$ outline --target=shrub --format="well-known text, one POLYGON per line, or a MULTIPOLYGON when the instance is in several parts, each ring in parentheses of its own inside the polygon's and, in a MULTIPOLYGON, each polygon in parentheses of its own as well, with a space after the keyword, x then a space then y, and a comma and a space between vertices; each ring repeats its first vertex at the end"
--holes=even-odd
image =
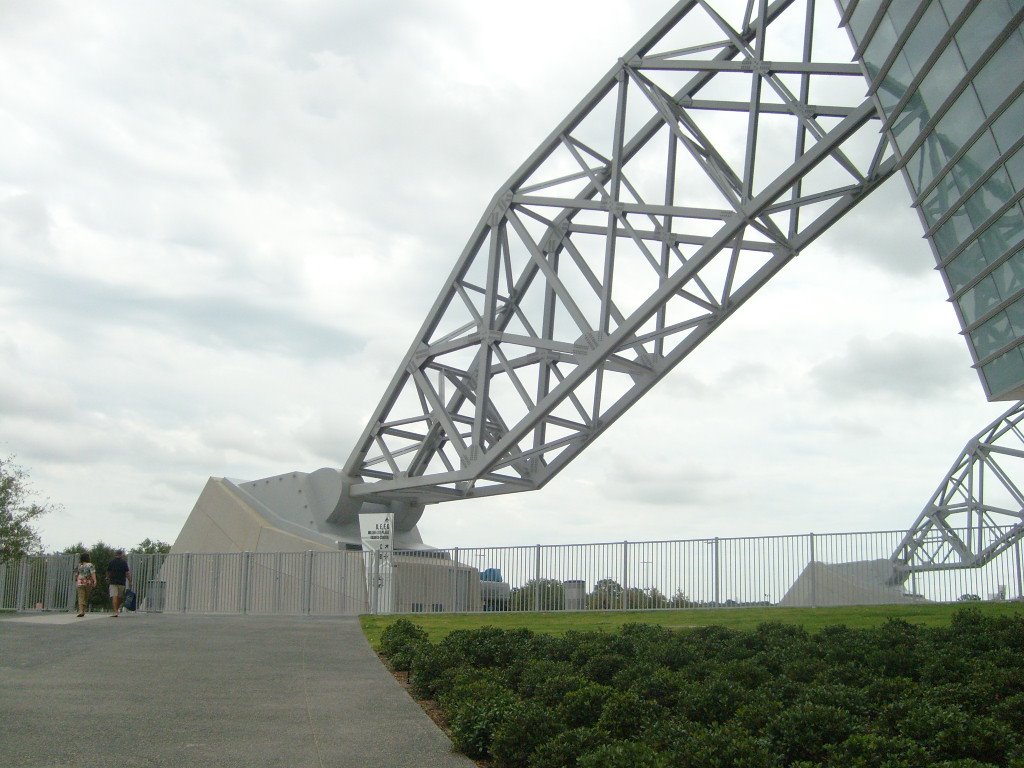
POLYGON ((969 759, 1002 764, 1016 745, 1014 733, 1006 723, 988 716, 970 716, 958 706, 923 702, 910 710, 899 726, 901 734, 916 741, 929 750, 935 761, 969 759))
POLYGON ((506 667, 519 660, 524 660, 531 657, 533 634, 529 629, 515 629, 505 630, 492 627, 484 627, 473 630, 457 630, 449 634, 440 644, 462 658, 469 664, 476 667, 506 667))
POLYGON ((567 693, 557 708, 556 713, 560 720, 564 721, 570 728, 575 728, 595 725, 601 715, 605 701, 613 690, 609 687, 588 681, 585 685, 578 689, 567 693))
POLYGON ((681 694, 686 689, 686 678, 679 673, 670 670, 664 667, 659 667, 643 677, 636 678, 628 688, 643 698, 655 701, 662 706, 670 708, 675 707, 681 694))
POLYGON ((783 762, 768 738, 758 736, 736 724, 731 723, 719 726, 703 726, 691 724, 663 750, 664 763, 674 768, 782 768, 783 762))
POLYGON ((538 703, 550 708, 556 708, 571 693, 593 684, 580 674, 565 674, 552 676, 539 683, 532 691, 534 697, 538 703))
POLYGON ((1018 734, 1024 734, 1024 693, 1019 693, 1001 700, 992 707, 991 716, 1004 723, 1018 734))
POLYGON ((641 743, 626 741, 616 741, 599 747, 581 756, 575 764, 580 768, 663 768, 666 764, 660 760, 656 752, 650 747, 641 743))
POLYGON ((385 628, 381 636, 381 649, 394 669, 405 671, 409 670, 414 656, 428 643, 427 632, 407 619, 400 619, 385 628))
POLYGON ((877 768, 881 766, 888 768, 928 768, 929 760, 927 751, 915 742, 909 739, 872 733, 856 733, 831 749, 827 763, 828 768, 877 768))
POLYGON ((715 678, 704 683, 690 686, 688 690, 679 695, 675 711, 689 720, 707 724, 721 723, 731 719, 740 706, 747 698, 747 693, 743 687, 729 680, 715 678))
POLYGON ((448 722, 454 745, 470 758, 484 758, 489 756, 493 737, 497 728, 508 719, 518 702, 513 692, 489 675, 481 675, 476 678, 462 681, 441 697, 439 703, 448 722))
POLYGON ((747 689, 757 688, 769 682, 773 676, 769 667, 760 659, 751 658, 738 661, 723 670, 722 675, 729 680, 747 689))
POLYGON ((525 661, 521 664, 515 665, 515 669, 511 670, 517 692, 523 697, 531 698, 537 695, 537 691, 554 678, 564 678, 569 676, 580 677, 574 667, 567 662, 542 658, 525 661))
POLYGON ((420 699, 436 698, 439 691, 438 686, 446 673, 462 664, 463 660, 448 648, 444 646, 434 646, 428 644, 420 649, 411 661, 410 670, 410 682, 413 694, 420 699))
POLYGON ((798 649, 801 654, 806 653, 806 649, 810 644, 810 637, 804 628, 798 625, 775 622, 765 622, 758 625, 756 629, 745 637, 745 645, 755 651, 761 651, 778 648, 787 650, 791 655, 798 649))
POLYGON ((597 722, 597 727, 610 735, 613 739, 626 740, 639 738, 645 729, 653 725, 662 715, 662 708, 654 702, 642 698, 632 691, 614 691, 607 697, 597 722))
POLYGON ((788 762, 799 760, 821 761, 827 757, 830 747, 844 742, 850 735, 853 729, 853 723, 850 713, 836 707, 814 703, 803 702, 794 705, 781 712, 768 725, 768 731, 773 741, 788 762))
POLYGON ((609 646, 609 634, 594 632, 583 632, 571 631, 566 633, 564 637, 567 645, 568 657, 575 667, 582 670, 592 658, 607 653, 609 646))
POLYGON ((840 684, 829 684, 817 683, 806 687, 798 697, 799 701, 836 707, 845 710, 858 719, 869 714, 871 709, 868 703, 863 689, 840 684))
POLYGON ((617 673, 627 665, 627 658, 618 653, 601 653, 586 660, 582 671, 587 677, 595 682, 603 684, 610 684, 617 673))
POLYGON ((786 704, 776 698, 771 691, 761 689, 753 693, 739 706, 730 722, 751 732, 761 732, 766 724, 785 708, 786 704))
POLYGON ((578 757, 594 751, 607 742, 607 735, 595 728, 587 728, 577 728, 563 732, 537 747, 530 756, 529 768, 576 768, 578 757))
POLYGON ((558 733, 559 729, 546 707, 531 701, 519 701, 512 705, 501 722, 496 725, 491 738, 490 749, 496 768, 526 768, 529 764, 530 756, 536 749, 558 733))

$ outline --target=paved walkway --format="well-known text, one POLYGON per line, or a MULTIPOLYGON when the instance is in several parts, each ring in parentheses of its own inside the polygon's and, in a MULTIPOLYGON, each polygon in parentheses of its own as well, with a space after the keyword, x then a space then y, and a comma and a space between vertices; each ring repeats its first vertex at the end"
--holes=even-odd
POLYGON ((101 613, 77 620, 72 614, 0 616, 0 766, 7 768, 65 768, 94 765, 106 768, 209 767, 365 768, 369 766, 472 768, 473 762, 453 752, 450 742, 377 660, 353 618, 217 617, 139 613, 113 619, 101 613))

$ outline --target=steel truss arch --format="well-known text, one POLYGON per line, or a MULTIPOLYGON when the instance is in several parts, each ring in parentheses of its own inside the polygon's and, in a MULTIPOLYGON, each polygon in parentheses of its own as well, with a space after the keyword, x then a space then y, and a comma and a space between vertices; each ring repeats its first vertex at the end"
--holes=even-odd
POLYGON ((1024 416, 1024 400, 1018 402, 969 441, 891 557, 894 583, 903 583, 912 573, 981 567, 996 558, 1024 536, 1024 492, 1012 478, 1021 476, 1021 464, 1024 460, 1024 429, 1020 426, 1024 416))
POLYGON ((810 0, 749 1, 728 18, 703 0, 681 1, 607 73, 493 198, 345 466, 349 500, 420 504, 535 489, 543 486, 789 262, 898 168, 859 65, 833 60, 835 52, 815 37, 824 22, 834 32, 839 14, 810 0))

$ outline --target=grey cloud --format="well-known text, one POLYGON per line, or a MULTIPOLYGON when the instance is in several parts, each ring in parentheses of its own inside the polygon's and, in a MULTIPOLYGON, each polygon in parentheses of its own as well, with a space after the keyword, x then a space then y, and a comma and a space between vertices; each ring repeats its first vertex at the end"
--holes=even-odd
POLYGON ((910 400, 917 400, 949 394, 950 371, 965 365, 966 351, 955 341, 944 341, 901 334, 893 334, 878 340, 859 337, 852 339, 843 354, 832 357, 812 368, 809 376, 822 394, 833 399, 852 399, 882 397, 910 400))
POLYGON ((7 276, 21 290, 18 302, 25 312, 48 316, 50 323, 57 319, 65 331, 78 335, 88 328, 116 326, 146 327, 159 334, 182 336, 197 344, 213 348, 268 352, 286 356, 311 359, 327 355, 341 355, 360 350, 365 343, 362 337, 302 317, 294 311, 227 294, 173 296, 157 294, 146 289, 115 285, 85 278, 23 270, 7 276))
POLYGON ((12 376, 8 375, 0 378, 0 415, 16 415, 20 417, 29 416, 46 420, 64 420, 74 412, 75 397, 71 390, 63 382, 47 381, 34 381, 27 385, 23 382, 16 382, 12 376))
POLYGON ((679 460, 673 461, 666 459, 657 466, 641 466, 620 456, 611 458, 612 467, 601 475, 602 495, 612 499, 657 506, 692 507, 722 502, 722 490, 727 488, 729 477, 722 472, 709 469, 679 460))
POLYGON ((870 195, 839 223, 826 238, 840 255, 866 262, 876 268, 900 277, 920 277, 934 268, 935 264, 916 213, 911 207, 911 199, 901 177, 895 176, 870 195))

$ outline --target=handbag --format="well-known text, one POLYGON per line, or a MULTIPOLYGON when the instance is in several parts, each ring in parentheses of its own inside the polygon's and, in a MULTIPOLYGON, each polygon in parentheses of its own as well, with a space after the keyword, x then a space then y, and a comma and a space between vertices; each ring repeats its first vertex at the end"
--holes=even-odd
POLYGON ((135 611, 137 608, 137 595, 135 591, 130 588, 125 589, 124 604, 124 608, 129 611, 135 611))

